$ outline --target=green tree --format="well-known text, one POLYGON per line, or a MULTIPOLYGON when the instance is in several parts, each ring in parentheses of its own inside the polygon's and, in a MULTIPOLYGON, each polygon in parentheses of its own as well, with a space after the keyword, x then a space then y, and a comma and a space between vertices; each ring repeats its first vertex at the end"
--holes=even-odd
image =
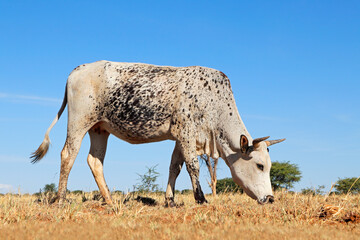
POLYGON ((324 193, 323 189, 326 187, 323 185, 321 185, 316 188, 306 187, 308 188, 301 189, 301 193, 307 195, 323 195, 324 193))
POLYGON ((301 173, 297 165, 296 164, 292 164, 288 161, 286 162, 273 162, 272 165, 270 172, 271 183, 273 187, 274 191, 275 191, 281 188, 289 189, 293 187, 294 182, 299 182, 301 178, 301 173))
POLYGON ((347 178, 339 179, 334 187, 335 189, 335 193, 340 194, 346 194, 349 192, 355 194, 359 194, 360 192, 360 183, 359 178, 354 177, 352 178, 347 178))
POLYGON ((135 190, 141 192, 155 192, 160 191, 159 185, 157 184, 156 183, 157 180, 159 176, 159 174, 156 170, 157 165, 156 165, 152 167, 145 167, 147 168, 147 172, 144 174, 138 174, 138 175, 140 178, 140 183, 134 186, 135 190))
POLYGON ((57 192, 57 188, 55 184, 56 183, 52 183, 50 184, 46 184, 44 188, 43 189, 44 193, 49 193, 49 192, 53 193, 57 192))
POLYGON ((223 178, 225 179, 221 179, 217 180, 216 188, 216 192, 218 193, 233 192, 238 192, 243 193, 243 191, 240 186, 235 183, 232 178, 223 178))

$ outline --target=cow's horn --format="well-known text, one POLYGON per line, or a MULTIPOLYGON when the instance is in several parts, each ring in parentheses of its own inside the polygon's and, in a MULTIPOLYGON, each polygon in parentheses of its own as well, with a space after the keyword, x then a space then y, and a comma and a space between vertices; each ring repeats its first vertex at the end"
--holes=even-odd
POLYGON ((282 142, 286 140, 286 138, 282 139, 274 140, 266 141, 267 146, 268 146, 278 143, 282 142))
POLYGON ((259 147, 259 143, 269 138, 269 136, 266 137, 258 138, 257 138, 253 140, 253 147, 255 148, 259 147))

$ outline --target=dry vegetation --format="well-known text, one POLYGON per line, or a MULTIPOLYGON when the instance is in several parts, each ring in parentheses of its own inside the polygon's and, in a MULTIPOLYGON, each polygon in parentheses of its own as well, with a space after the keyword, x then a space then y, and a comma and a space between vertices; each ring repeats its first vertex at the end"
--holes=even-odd
MULTIPOLYGON (((46 201, 38 202, 36 196, 22 195, 9 195, 0 196, 0 239, 146 239, 360 239, 360 196, 316 196, 285 193, 276 193, 276 204, 261 206, 247 196, 239 194, 224 194, 217 197, 207 196, 210 204, 200 205, 195 204, 193 196, 189 194, 176 196, 177 203, 182 203, 178 208, 164 208, 164 195, 149 194, 159 203, 155 206, 148 206, 136 201, 132 198, 124 204, 123 202, 126 196, 119 194, 113 196, 117 203, 115 207, 104 206, 98 201, 91 200, 82 202, 83 196, 70 194, 71 202, 62 207, 47 204, 46 201)), ((91 193, 86 193, 86 199, 92 199, 91 193)))

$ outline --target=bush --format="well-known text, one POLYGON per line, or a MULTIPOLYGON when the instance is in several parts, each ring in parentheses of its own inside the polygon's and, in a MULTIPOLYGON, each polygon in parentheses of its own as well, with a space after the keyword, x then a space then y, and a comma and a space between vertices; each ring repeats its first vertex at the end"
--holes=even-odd
POLYGON ((355 194, 359 194, 360 192, 360 182, 359 178, 355 177, 351 178, 347 178, 339 179, 334 187, 335 189, 335 193, 340 194, 346 194, 349 192, 355 194))
POLYGON ((308 188, 301 189, 301 193, 307 195, 314 195, 312 196, 319 195, 323 195, 324 193, 323 189, 326 187, 323 185, 321 185, 316 188, 312 188, 308 187, 308 188))
POLYGON ((138 175, 140 178, 140 183, 134 186, 135 191, 142 192, 156 192, 161 191, 158 184, 156 184, 157 178, 159 177, 159 173, 156 170, 157 165, 156 165, 152 167, 145 167, 147 168, 147 172, 144 174, 143 175, 139 174, 138 175))
POLYGON ((123 195, 124 194, 123 191, 119 190, 116 190, 112 192, 112 194, 116 194, 123 195))
POLYGON ((217 193, 234 192, 234 193, 237 192, 243 193, 243 191, 240 186, 239 186, 234 182, 232 178, 225 178, 217 181, 216 190, 217 193))
POLYGON ((189 189, 185 189, 181 191, 181 194, 192 194, 193 192, 193 190, 189 189))
POLYGON ((44 193, 49 193, 49 192, 53 193, 57 192, 57 188, 55 183, 50 183, 52 184, 46 184, 44 188, 43 189, 44 193))
POLYGON ((83 191, 81 190, 77 190, 70 192, 75 195, 79 195, 83 194, 83 191))

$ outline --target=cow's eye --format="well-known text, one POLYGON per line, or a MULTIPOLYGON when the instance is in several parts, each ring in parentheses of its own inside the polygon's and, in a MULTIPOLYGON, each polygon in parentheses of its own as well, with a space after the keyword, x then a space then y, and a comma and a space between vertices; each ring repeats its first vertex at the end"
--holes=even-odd
POLYGON ((257 164, 257 166, 262 172, 264 170, 264 166, 261 164, 257 164))
POLYGON ((269 148, 267 148, 267 152, 269 152, 269 148))

